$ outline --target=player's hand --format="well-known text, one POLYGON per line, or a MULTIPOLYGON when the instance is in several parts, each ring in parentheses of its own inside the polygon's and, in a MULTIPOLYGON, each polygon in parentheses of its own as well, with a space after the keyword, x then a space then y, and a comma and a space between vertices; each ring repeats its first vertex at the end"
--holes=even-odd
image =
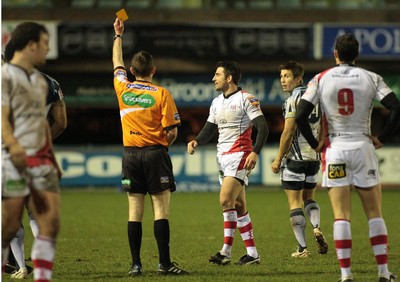
POLYGON ((378 137, 372 135, 368 135, 368 136, 372 141, 375 148, 375 149, 379 149, 379 148, 383 147, 383 143, 378 139, 378 137))
POLYGON ((190 141, 187 145, 187 152, 190 154, 194 154, 195 150, 195 149, 198 145, 198 142, 195 140, 190 141))
POLYGON ((11 158, 11 160, 17 169, 17 170, 22 171, 27 167, 27 158, 26 153, 24 149, 19 143, 16 143, 10 146, 9 147, 9 151, 11 158))
POLYGON ((275 159, 271 165, 272 172, 274 173, 278 173, 280 171, 281 161, 279 159, 275 159))
POLYGON ((314 149, 317 153, 321 153, 324 149, 325 145, 325 141, 324 140, 320 140, 319 143, 319 145, 315 148, 314 149))
POLYGON ((124 24, 122 20, 118 18, 116 18, 114 24, 113 23, 115 34, 122 35, 124 31, 124 24))
POLYGON ((246 159, 244 166, 245 169, 250 171, 255 168, 258 159, 258 155, 254 152, 251 152, 246 159))

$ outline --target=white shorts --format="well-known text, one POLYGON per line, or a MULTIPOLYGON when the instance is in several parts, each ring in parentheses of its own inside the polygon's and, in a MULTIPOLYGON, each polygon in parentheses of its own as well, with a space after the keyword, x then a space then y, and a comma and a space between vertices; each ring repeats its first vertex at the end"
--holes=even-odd
POLYGON ((350 185, 354 185, 358 187, 365 187, 365 188, 374 186, 378 184, 380 180, 378 165, 378 162, 373 144, 366 142, 362 142, 358 148, 347 149, 343 146, 336 146, 328 147, 324 153, 322 168, 323 175, 322 176, 322 187, 337 187, 350 185))
POLYGON ((236 153, 224 154, 217 154, 217 163, 219 171, 219 183, 222 185, 223 180, 225 176, 229 176, 234 177, 240 180, 243 180, 245 185, 248 186, 248 177, 249 171, 243 168, 247 157, 251 152, 234 152, 236 153))
POLYGON ((57 169, 51 164, 45 164, 34 167, 27 168, 23 176, 15 167, 9 158, 3 158, 2 169, 2 197, 24 197, 30 194, 30 190, 28 185, 32 185, 30 187, 38 190, 42 190, 58 192, 60 191, 59 181, 57 169))

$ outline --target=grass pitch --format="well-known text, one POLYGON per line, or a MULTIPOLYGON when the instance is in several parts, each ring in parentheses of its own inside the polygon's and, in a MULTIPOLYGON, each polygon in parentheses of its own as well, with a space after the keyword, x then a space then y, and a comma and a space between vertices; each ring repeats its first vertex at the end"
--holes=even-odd
MULTIPOLYGON (((256 243, 261 257, 261 265, 239 266, 234 264, 246 251, 239 232, 236 233, 233 249, 233 260, 231 265, 225 266, 214 265, 208 262, 209 255, 214 255, 223 245, 223 219, 219 204, 218 193, 213 192, 201 193, 182 193, 176 192, 172 194, 170 222, 171 236, 171 259, 184 269, 190 272, 191 276, 177 277, 161 277, 157 275, 158 254, 153 232, 153 221, 150 201, 147 198, 143 230, 142 254, 143 272, 142 277, 134 278, 127 276, 131 262, 127 234, 127 215, 128 207, 126 194, 109 189, 85 190, 64 189, 62 193, 62 218, 61 231, 58 238, 55 266, 53 276, 53 282, 86 281, 233 281, 308 281, 336 281, 341 276, 334 248, 332 232, 333 218, 327 192, 323 190, 317 192, 316 198, 321 208, 321 226, 329 245, 328 254, 322 256, 318 254, 312 235, 311 224, 307 222, 307 239, 308 247, 312 254, 311 258, 299 259, 291 258, 291 254, 296 248, 296 242, 290 225, 287 201, 283 191, 279 189, 249 189, 247 195, 248 207, 253 224, 256 243)), ((352 268, 355 280, 364 282, 377 281, 377 269, 369 242, 367 221, 363 213, 358 196, 354 192, 352 224, 353 245, 352 268)), ((383 211, 389 234, 389 265, 392 272, 400 274, 400 224, 399 215, 400 191, 383 191, 383 211)), ((32 237, 25 215, 24 222, 26 227, 25 244, 26 257, 30 257, 32 237)), ((3 274, 3 281, 12 281, 9 275, 3 274)), ((31 273, 29 280, 33 281, 31 273)))

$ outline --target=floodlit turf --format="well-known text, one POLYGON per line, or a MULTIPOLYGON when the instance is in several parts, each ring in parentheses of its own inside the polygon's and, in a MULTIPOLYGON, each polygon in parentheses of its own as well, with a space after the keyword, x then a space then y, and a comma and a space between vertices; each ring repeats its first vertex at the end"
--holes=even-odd
MULTIPOLYGON (((140 279, 127 276, 130 265, 130 254, 127 238, 127 199, 125 194, 108 189, 92 190, 70 190, 64 189, 62 193, 62 223, 58 243, 53 281, 166 281, 308 281, 336 281, 340 275, 340 271, 333 246, 332 227, 333 221, 331 209, 326 191, 318 191, 316 198, 321 208, 321 219, 322 229, 330 247, 327 255, 318 255, 309 222, 307 222, 307 241, 312 257, 303 259, 296 259, 289 256, 296 248, 296 242, 290 226, 288 208, 284 192, 278 189, 263 190, 259 189, 249 190, 247 194, 249 212, 253 222, 255 239, 261 258, 261 265, 239 266, 234 264, 246 251, 239 233, 236 234, 233 250, 233 264, 226 266, 214 265, 208 262, 209 255, 214 255, 221 248, 223 241, 223 220, 217 193, 177 193, 172 194, 170 223, 171 235, 171 258, 192 275, 183 277, 158 277, 156 271, 158 260, 156 245, 153 234, 151 203, 147 199, 143 230, 142 257, 143 275, 140 279)), ((358 198, 355 192, 353 198, 353 216, 352 220, 353 242, 352 268, 355 280, 361 282, 377 281, 377 270, 369 243, 367 222, 358 198)), ((389 233, 390 254, 389 259, 390 267, 393 272, 400 274, 400 222, 399 215, 400 191, 384 191, 383 196, 383 211, 389 233)), ((29 225, 25 216, 24 220, 26 228, 26 253, 29 258, 32 241, 29 225)), ((3 281, 11 281, 9 275, 3 274, 3 281)))

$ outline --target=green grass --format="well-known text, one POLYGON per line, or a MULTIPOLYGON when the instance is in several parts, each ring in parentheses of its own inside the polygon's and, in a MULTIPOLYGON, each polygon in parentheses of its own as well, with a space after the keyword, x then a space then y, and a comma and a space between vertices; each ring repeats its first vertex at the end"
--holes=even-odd
MULTIPOLYGON (((321 225, 330 247, 328 254, 323 256, 317 254, 309 223, 307 223, 307 242, 313 257, 302 259, 294 259, 289 255, 296 249, 296 242, 290 226, 286 197, 283 191, 275 189, 269 191, 258 189, 249 190, 247 195, 249 211, 253 222, 256 244, 262 260, 260 265, 245 266, 229 265, 224 267, 208 263, 208 257, 220 250, 223 240, 223 220, 217 193, 176 193, 172 194, 170 223, 171 233, 171 258, 192 275, 184 277, 159 277, 156 273, 158 258, 156 245, 153 233, 153 223, 151 205, 147 198, 143 229, 142 260, 144 272, 142 278, 134 278, 126 276, 130 266, 130 254, 127 239, 127 194, 104 189, 96 190, 68 190, 64 189, 62 193, 62 223, 58 241, 53 281, 179 281, 336 281, 340 275, 340 271, 333 246, 332 228, 333 220, 330 204, 326 191, 318 191, 316 198, 321 207, 321 225)), ((359 198, 353 193, 353 214, 352 221, 353 243, 352 270, 356 280, 365 282, 376 281, 377 269, 369 242, 367 221, 363 213, 359 198)), ((384 191, 383 196, 383 211, 389 233, 390 256, 389 261, 391 271, 400 274, 400 228, 399 213, 400 191, 384 191)), ((233 249, 233 260, 237 261, 246 251, 240 236, 237 231, 233 249)), ((26 236, 26 256, 30 256, 32 237, 25 216, 26 236)), ((3 274, 3 281, 11 281, 9 275, 3 274)))

